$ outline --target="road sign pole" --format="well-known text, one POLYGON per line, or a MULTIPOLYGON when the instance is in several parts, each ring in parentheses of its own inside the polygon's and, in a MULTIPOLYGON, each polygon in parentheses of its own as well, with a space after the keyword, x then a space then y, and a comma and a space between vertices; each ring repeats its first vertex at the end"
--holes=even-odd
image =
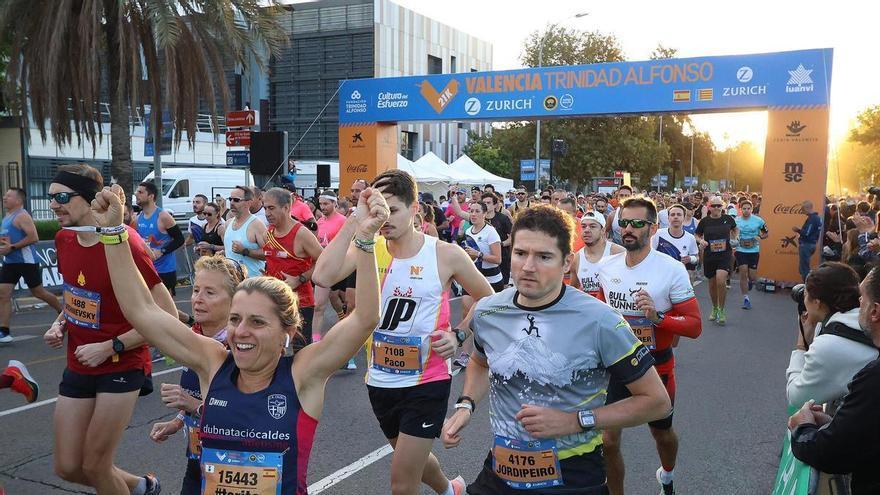
POLYGON ((162 152, 160 128, 159 123, 161 122, 162 114, 161 110, 157 113, 154 107, 151 111, 151 116, 153 126, 152 130, 153 132, 154 151, 153 155, 154 181, 158 191, 156 199, 157 207, 163 208, 163 190, 162 183, 161 154, 162 152))

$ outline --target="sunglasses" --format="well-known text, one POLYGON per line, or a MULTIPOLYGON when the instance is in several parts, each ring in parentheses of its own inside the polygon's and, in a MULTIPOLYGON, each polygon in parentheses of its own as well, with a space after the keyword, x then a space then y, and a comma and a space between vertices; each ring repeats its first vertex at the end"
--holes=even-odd
POLYGON ((711 204, 710 207, 715 208, 720 208, 724 206, 721 204, 711 204))
POLYGON ((58 204, 68 204, 73 196, 81 196, 81 194, 76 192, 60 192, 58 193, 49 193, 47 196, 50 201, 54 201, 58 204))
POLYGON ((236 203, 238 203, 244 200, 243 198, 231 197, 226 198, 231 202, 236 203))
POLYGON ((207 217, 213 217, 214 215, 213 213, 209 213, 205 212, 204 215, 207 217))
POLYGON ((637 219, 627 219, 619 218, 617 222, 620 228, 625 228, 630 225, 634 228, 638 229, 654 223, 647 220, 637 219))
POLYGON ((549 196, 542 196, 541 200, 551 200, 551 197, 549 196))
POLYGON ((516 193, 517 196, 525 195, 527 193, 521 192, 516 193))

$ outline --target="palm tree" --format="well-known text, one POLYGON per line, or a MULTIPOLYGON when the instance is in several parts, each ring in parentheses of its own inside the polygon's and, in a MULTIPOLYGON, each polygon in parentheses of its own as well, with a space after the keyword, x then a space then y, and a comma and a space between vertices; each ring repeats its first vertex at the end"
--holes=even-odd
POLYGON ((225 64, 263 68, 267 54, 276 55, 287 39, 278 17, 282 8, 272 0, 1 0, 0 5, 0 44, 10 44, 5 91, 9 101, 14 101, 25 118, 30 111, 44 141, 47 135, 46 122, 54 141, 71 146, 75 134, 78 146, 85 140, 91 142, 93 149, 103 137, 99 102, 109 100, 112 160, 111 171, 113 178, 130 192, 132 177, 130 133, 130 113, 136 107, 143 113, 145 102, 152 105, 152 125, 161 131, 162 109, 169 110, 175 125, 175 143, 179 146, 184 129, 190 144, 194 143, 199 103, 204 101, 216 117, 218 94, 223 113, 228 109, 230 92, 223 75, 225 64))

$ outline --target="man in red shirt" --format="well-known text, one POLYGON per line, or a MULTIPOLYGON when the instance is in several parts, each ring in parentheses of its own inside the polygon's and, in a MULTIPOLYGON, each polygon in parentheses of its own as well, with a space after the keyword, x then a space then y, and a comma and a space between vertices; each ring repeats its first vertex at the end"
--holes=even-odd
POLYGON ((136 230, 124 225, 99 231, 90 204, 103 185, 103 178, 97 170, 85 164, 62 165, 49 187, 50 206, 63 228, 56 236, 58 268, 64 279, 63 312, 43 337, 51 348, 60 348, 67 332, 67 365, 60 385, 54 420, 55 433, 54 470, 64 480, 92 487, 99 493, 157 494, 161 488, 155 476, 137 477, 114 466, 112 456, 131 417, 136 401, 144 386, 150 387, 149 378, 151 367, 148 350, 142 338, 125 319, 113 291, 105 260, 103 242, 110 242, 126 231, 133 240, 129 245, 141 275, 150 287, 155 301, 168 313, 177 316, 173 300, 158 275, 136 230))
POLYGON ((272 188, 263 195, 263 202, 269 226, 263 250, 266 260, 266 275, 274 277, 286 282, 297 293, 299 300, 299 310, 302 320, 301 333, 307 344, 312 342, 312 322, 314 315, 314 294, 311 278, 315 262, 323 250, 314 235, 291 215, 291 194, 282 188, 272 188))

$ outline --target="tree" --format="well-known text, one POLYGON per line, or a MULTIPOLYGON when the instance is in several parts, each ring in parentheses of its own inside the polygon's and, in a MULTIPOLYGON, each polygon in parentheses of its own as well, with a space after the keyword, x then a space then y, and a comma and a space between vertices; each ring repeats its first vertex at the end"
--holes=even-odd
POLYGON ((849 140, 862 145, 866 148, 863 152, 858 154, 858 159, 855 164, 860 181, 873 185, 875 180, 880 179, 880 105, 876 105, 867 108, 857 116, 858 126, 851 130, 849 140))
POLYGON ((737 190, 746 190, 747 186, 751 190, 761 190, 763 178, 763 171, 764 157, 752 142, 743 140, 729 150, 717 150, 715 156, 714 177, 721 179, 728 179, 727 174, 728 152, 730 164, 730 180, 732 180, 737 190))
POLYGON ((503 150, 495 145, 490 137, 481 137, 475 133, 469 132, 469 143, 463 150, 472 160, 490 173, 503 177, 518 179, 518 172, 515 176, 512 164, 512 157, 508 156, 503 150))
POLYGON ((272 1, 248 0, 91 0, 66 1, 45 0, 5 0, 0 7, 0 43, 9 43, 11 48, 5 90, 9 101, 16 101, 22 116, 31 115, 45 142, 47 136, 46 123, 54 140, 63 145, 71 145, 75 134, 78 146, 85 140, 91 142, 94 149, 103 137, 100 102, 107 101, 110 109, 111 175, 128 190, 132 185, 131 147, 129 130, 131 110, 151 103, 154 129, 161 131, 162 109, 168 109, 175 126, 174 142, 179 145, 185 130, 190 144, 194 144, 199 101, 207 102, 214 116, 218 111, 216 99, 219 92, 221 111, 227 110, 230 94, 223 75, 226 61, 248 67, 265 63, 264 51, 276 55, 287 38, 277 18, 281 8, 272 1))

